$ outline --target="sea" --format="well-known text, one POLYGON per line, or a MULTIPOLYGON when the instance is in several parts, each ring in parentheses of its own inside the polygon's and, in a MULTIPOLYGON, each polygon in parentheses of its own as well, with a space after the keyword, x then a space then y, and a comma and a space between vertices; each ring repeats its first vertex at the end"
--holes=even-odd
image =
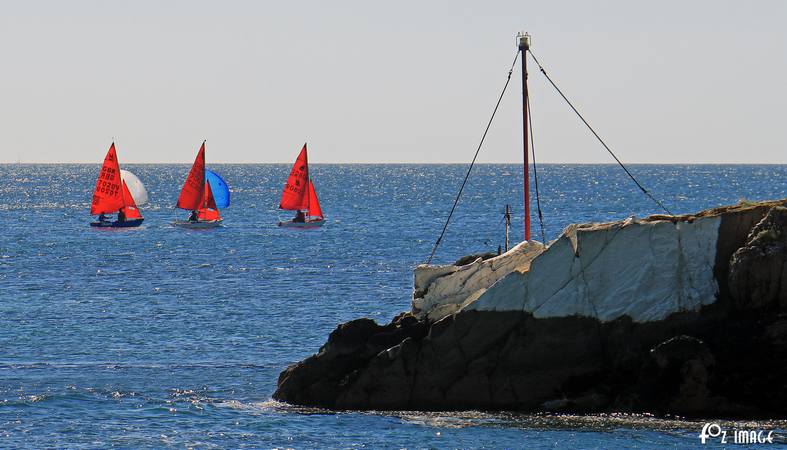
MULTIPOLYGON (((787 421, 688 420, 678 417, 659 418, 646 413, 580 416, 469 411, 461 412, 340 412, 282 404, 271 399, 281 370, 317 351, 338 324, 365 316, 384 324, 410 307, 413 268, 427 260, 448 216, 468 165, 312 165, 310 172, 328 223, 318 229, 292 229, 276 226, 292 214, 276 209, 290 165, 208 165, 225 179, 231 190, 231 205, 222 211, 224 226, 209 230, 189 230, 171 226, 189 214, 173 207, 190 165, 124 165, 145 183, 151 202, 141 206, 145 224, 137 229, 91 229, 89 207, 100 164, 0 165, 0 448, 200 448, 600 448, 769 448, 778 444, 749 445, 721 444, 721 435, 702 444, 699 434, 706 423, 719 423, 719 429, 771 431, 776 442, 787 443, 787 421)), ((538 166, 538 202, 533 194, 532 238, 553 240, 571 223, 612 221, 664 212, 615 165, 544 165, 538 166)), ((687 213, 727 204, 787 197, 787 165, 632 165, 628 170, 672 213, 687 213)), ((505 245, 504 206, 511 205, 511 245, 523 240, 523 194, 521 165, 475 165, 433 261, 448 264, 469 253, 494 252, 505 245)))

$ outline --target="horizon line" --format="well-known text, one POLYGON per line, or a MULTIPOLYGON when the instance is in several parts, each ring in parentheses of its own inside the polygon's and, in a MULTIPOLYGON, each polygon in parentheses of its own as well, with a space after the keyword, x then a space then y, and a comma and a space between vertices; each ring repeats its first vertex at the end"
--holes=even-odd
MULTIPOLYGON (((626 162, 625 165, 787 165, 787 161, 783 162, 754 162, 748 161, 746 162, 626 162)), ((463 165, 468 166, 468 162, 310 162, 310 165, 463 165)), ((0 165, 55 165, 59 164, 82 165, 101 165, 103 161, 93 162, 65 162, 61 161, 47 162, 18 162, 0 161, 0 165)), ((540 162, 536 165, 619 165, 615 162, 540 162)), ((292 164, 292 160, 282 162, 214 162, 210 164, 229 165, 273 165, 292 164)), ((190 165, 194 162, 124 162, 124 165, 190 165)), ((522 165, 522 162, 477 162, 473 165, 522 165)))

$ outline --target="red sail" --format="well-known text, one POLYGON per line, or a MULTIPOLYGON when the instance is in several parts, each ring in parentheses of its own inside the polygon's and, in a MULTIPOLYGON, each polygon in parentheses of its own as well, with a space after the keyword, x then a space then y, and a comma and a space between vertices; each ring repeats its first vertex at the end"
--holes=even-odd
POLYGON ((309 197, 308 216, 312 217, 316 217, 323 220, 323 214, 321 210, 320 206, 311 178, 308 182, 308 191, 309 197))
POLYGON ((138 219, 143 218, 131 194, 128 189, 127 184, 123 181, 122 197, 124 205, 124 207, 120 209, 124 213, 127 220, 132 219, 138 219))
POLYGON ((220 219, 220 215, 214 199, 211 187, 209 182, 206 182, 205 185, 204 196, 204 200, 201 207, 198 211, 198 220, 216 220, 220 219))
POLYGON ((95 186, 91 206, 91 215, 114 213, 118 211, 123 205, 121 181, 121 176, 114 143, 113 142, 107 153, 95 186))
POLYGON ((178 208, 189 210, 196 210, 200 208, 202 203, 205 186, 205 142, 203 142, 178 199, 177 204, 178 208))
POLYGON ((308 208, 308 191, 307 193, 308 173, 307 147, 305 143, 292 169, 288 179, 284 187, 279 208, 286 210, 302 210, 308 208))

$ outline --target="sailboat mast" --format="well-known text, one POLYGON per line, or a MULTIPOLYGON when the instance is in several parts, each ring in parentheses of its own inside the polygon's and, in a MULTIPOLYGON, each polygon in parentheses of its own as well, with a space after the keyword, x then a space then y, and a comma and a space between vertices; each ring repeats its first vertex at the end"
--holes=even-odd
POLYGON ((311 198, 309 190, 309 185, 311 180, 309 171, 308 162, 308 154, 306 150, 308 144, 305 142, 303 147, 305 152, 305 174, 306 184, 303 192, 307 199, 306 206, 306 213, 307 220, 310 213, 310 202, 311 198))
POLYGON ((528 144, 528 91, 527 82, 528 72, 527 74, 526 53, 530 44, 530 35, 526 33, 518 33, 518 43, 521 54, 522 74, 523 123, 523 152, 524 158, 523 162, 524 194, 524 237, 525 241, 530 241, 530 209, 529 186, 529 167, 528 144))
POLYGON ((307 199, 307 207, 306 212, 307 218, 310 214, 311 208, 311 179, 307 174, 307 183, 306 187, 305 192, 307 199))

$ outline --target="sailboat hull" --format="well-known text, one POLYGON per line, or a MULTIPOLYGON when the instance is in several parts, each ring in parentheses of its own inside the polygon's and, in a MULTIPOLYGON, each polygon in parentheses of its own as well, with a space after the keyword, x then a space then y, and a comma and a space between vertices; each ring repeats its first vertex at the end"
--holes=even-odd
POLYGON ((215 228, 221 226, 222 218, 217 220, 203 221, 173 221, 172 224, 179 227, 191 229, 202 229, 215 228))
POLYGON ((324 218, 317 220, 312 220, 304 222, 296 222, 290 221, 284 222, 280 222, 277 224, 281 227, 304 228, 310 228, 321 227, 325 222, 324 218))
POLYGON ((91 227, 106 228, 129 228, 136 227, 140 226, 143 222, 143 217, 138 219, 134 219, 126 220, 121 222, 117 221, 105 221, 91 222, 90 225, 91 227))

